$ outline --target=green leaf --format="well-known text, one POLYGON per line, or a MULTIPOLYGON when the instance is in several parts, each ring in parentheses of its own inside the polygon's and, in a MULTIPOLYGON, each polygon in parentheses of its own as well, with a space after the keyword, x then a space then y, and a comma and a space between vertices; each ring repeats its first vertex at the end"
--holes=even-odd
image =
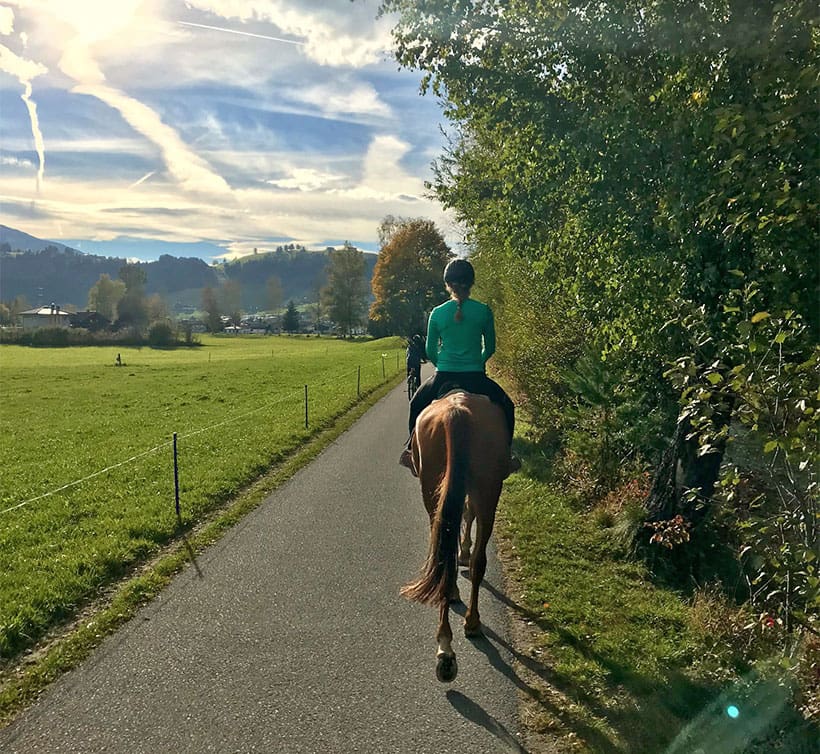
POLYGON ((778 440, 773 440, 768 442, 764 446, 764 453, 769 453, 775 450, 778 446, 778 440))
POLYGON ((769 312, 761 311, 763 312, 758 312, 753 315, 751 319, 751 323, 755 324, 764 320, 771 316, 769 312))

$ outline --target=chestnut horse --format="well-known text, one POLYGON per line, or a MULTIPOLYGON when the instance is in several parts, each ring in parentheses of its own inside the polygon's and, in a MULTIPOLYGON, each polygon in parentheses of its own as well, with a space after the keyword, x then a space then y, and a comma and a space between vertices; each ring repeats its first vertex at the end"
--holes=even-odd
POLYGON ((470 535, 467 527, 461 554, 462 560, 468 557, 472 588, 464 626, 466 637, 481 635, 478 601, 479 587, 486 571, 486 547, 493 528, 497 504, 509 463, 508 431, 502 409, 484 396, 456 390, 433 402, 418 418, 412 444, 413 462, 421 484, 423 498, 430 520, 430 540, 427 558, 419 579, 403 587, 401 593, 409 599, 439 606, 438 644, 436 674, 441 682, 453 681, 457 674, 457 663, 452 647, 452 632, 449 621, 449 602, 459 600, 456 582, 460 526, 466 500, 468 521, 474 517, 476 524, 475 546, 470 555, 470 535))

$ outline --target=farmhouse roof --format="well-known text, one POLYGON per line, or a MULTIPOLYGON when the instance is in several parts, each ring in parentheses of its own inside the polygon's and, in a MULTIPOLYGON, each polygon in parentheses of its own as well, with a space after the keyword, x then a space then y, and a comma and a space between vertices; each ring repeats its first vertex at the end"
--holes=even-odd
POLYGON ((62 310, 53 306, 43 306, 21 312, 24 315, 40 315, 47 316, 58 315, 69 316, 70 312, 62 310))

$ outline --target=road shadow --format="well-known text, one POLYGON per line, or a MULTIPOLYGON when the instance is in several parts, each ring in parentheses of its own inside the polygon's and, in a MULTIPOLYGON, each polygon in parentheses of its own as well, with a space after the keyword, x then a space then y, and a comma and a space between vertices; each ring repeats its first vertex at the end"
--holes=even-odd
POLYGON ((183 546, 187 553, 189 561, 190 561, 199 579, 204 579, 204 574, 199 566, 196 555, 196 553, 187 536, 180 518, 178 516, 177 521, 177 534, 181 539, 183 546))
POLYGON ((528 754, 527 750, 522 746, 515 736, 508 731, 503 725, 488 713, 479 705, 461 692, 451 689, 446 692, 446 697, 449 702, 458 713, 471 722, 484 728, 498 739, 504 746, 506 750, 520 754, 528 754))

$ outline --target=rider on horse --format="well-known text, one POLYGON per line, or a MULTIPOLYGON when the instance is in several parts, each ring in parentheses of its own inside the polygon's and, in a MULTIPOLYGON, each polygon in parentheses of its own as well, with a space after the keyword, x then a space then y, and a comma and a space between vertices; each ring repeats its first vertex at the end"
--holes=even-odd
MULTIPOLYGON (((427 357, 437 367, 434 375, 423 383, 412 398, 410 405, 409 427, 411 438, 401 456, 399 463, 414 471, 410 445, 417 418, 430 403, 451 390, 462 389, 471 393, 485 395, 503 409, 509 431, 509 440, 511 444, 514 430, 514 404, 501 387, 486 375, 485 364, 495 351, 495 333, 493 315, 490 306, 470 298, 470 291, 475 280, 474 267, 466 259, 456 259, 449 262, 444 271, 444 283, 452 299, 433 309, 429 317, 426 344, 427 357)), ((520 461, 510 453, 509 474, 520 469, 520 461)))
POLYGON ((408 343, 406 351, 406 369, 408 380, 412 372, 416 377, 416 384, 421 385, 421 364, 427 362, 425 347, 425 337, 418 333, 413 335, 408 339, 408 343))

